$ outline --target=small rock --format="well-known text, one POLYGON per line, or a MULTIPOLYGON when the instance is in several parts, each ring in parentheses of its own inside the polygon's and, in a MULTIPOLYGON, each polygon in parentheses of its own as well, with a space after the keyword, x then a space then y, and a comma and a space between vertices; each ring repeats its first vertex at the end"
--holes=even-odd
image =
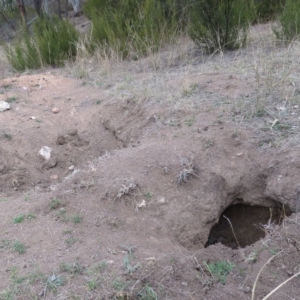
POLYGON ((0 101, 0 112, 3 111, 9 110, 10 108, 10 107, 9 103, 8 103, 4 101, 0 101))
POLYGON ((37 117, 31 116, 29 119, 35 120, 36 118, 37 117))
POLYGON ((238 156, 242 156, 244 154, 242 152, 240 153, 235 154, 238 156))
POLYGON ((56 174, 52 175, 50 177, 51 180, 56 180, 60 177, 56 174))
POLYGON ((138 203, 138 208, 141 208, 146 207, 146 201, 144 200, 143 199, 139 205, 138 203))
POLYGON ((187 282, 181 282, 181 285, 186 286, 187 286, 187 282))
POLYGON ((161 198, 157 201, 159 205, 160 204, 165 204, 166 202, 165 198, 163 197, 161 198))
POLYGON ((56 107, 55 106, 52 110, 53 113, 55 114, 59 113, 59 109, 56 107))
POLYGON ((68 131, 67 134, 71 136, 73 136, 77 135, 78 131, 77 129, 72 129, 68 131))
POLYGON ((70 171, 74 170, 75 166, 73 165, 72 165, 68 168, 70 171))
POLYGON ((52 148, 51 148, 47 146, 44 146, 40 149, 39 154, 40 155, 46 160, 50 159, 51 155, 52 148))

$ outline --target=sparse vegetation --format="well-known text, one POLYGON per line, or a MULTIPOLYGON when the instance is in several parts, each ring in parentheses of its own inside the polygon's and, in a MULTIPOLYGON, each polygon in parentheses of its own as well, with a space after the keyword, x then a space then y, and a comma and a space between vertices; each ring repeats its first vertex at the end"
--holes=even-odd
POLYGON ((177 185, 180 185, 188 182, 190 178, 199 176, 198 175, 198 168, 193 165, 192 161, 188 160, 187 158, 183 158, 181 162, 181 165, 182 169, 178 175, 177 178, 177 185))
POLYGON ((66 272, 72 275, 81 274, 83 273, 83 269, 84 269, 82 265, 81 266, 79 262, 76 262, 72 263, 69 264, 67 263, 62 263, 60 267, 60 268, 62 272, 66 272))
POLYGON ((13 246, 14 251, 19 253, 20 254, 24 254, 26 251, 25 245, 23 243, 19 241, 15 241, 12 246, 13 246))
POLYGON ((296 0, 286 0, 286 4, 282 14, 280 18, 280 27, 278 28, 273 28, 273 30, 278 39, 288 43, 299 37, 300 33, 300 2, 296 0))
POLYGON ((141 55, 150 54, 156 52, 162 45, 171 41, 179 32, 178 20, 180 17, 173 0, 166 0, 164 6, 160 1, 154 0, 145 0, 139 1, 133 0, 119 1, 89 0, 84 4, 83 9, 85 13, 91 20, 93 25, 92 30, 92 42, 98 44, 103 48, 108 48, 119 54, 123 57, 128 57, 130 54, 137 58, 141 55))
POLYGON ((195 1, 191 7, 191 24, 189 33, 191 37, 195 42, 198 45, 205 48, 207 52, 211 53, 217 50, 233 50, 245 46, 247 38, 247 34, 249 23, 254 19, 255 11, 252 1, 244 0, 202 0, 200 1, 195 1))
POLYGON ((209 272, 218 279, 221 283, 225 284, 227 275, 230 273, 235 266, 233 263, 225 261, 217 261, 213 262, 205 263, 205 265, 209 272))
POLYGON ((63 205, 63 201, 57 198, 53 198, 50 203, 50 209, 53 210, 57 209, 63 205))
POLYGON ((259 22, 263 21, 264 22, 276 19, 277 16, 282 14, 286 0, 254 0, 255 7, 256 13, 256 21, 259 22))
POLYGON ((71 219, 74 224, 78 224, 82 222, 83 221, 83 217, 78 215, 74 215, 76 216, 72 216, 71 219))
POLYGON ((23 222, 24 218, 25 220, 25 215, 23 214, 19 214, 21 215, 17 215, 14 219, 13 221, 15 224, 23 222))
POLYGON ((23 71, 26 69, 34 69, 39 68, 44 65, 60 66, 68 59, 76 57, 77 52, 76 43, 79 37, 77 32, 73 26, 68 21, 60 19, 56 17, 51 18, 45 17, 39 19, 33 26, 33 33, 31 37, 28 32, 24 32, 18 42, 13 46, 6 46, 5 49, 8 60, 15 70, 23 71))
POLYGON ((120 188, 118 193, 117 196, 118 199, 122 198, 129 195, 133 193, 137 187, 137 184, 135 183, 131 180, 129 180, 127 185, 125 185, 123 184, 121 188, 120 188))

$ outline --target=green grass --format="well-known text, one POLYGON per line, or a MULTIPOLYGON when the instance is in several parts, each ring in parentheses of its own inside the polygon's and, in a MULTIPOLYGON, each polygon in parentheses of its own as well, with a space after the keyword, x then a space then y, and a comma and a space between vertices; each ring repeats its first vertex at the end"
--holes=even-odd
POLYGON ((63 204, 62 200, 61 200, 57 198, 53 198, 50 203, 50 209, 53 210, 54 210, 62 206, 63 204))
POLYGON ((82 274, 83 270, 83 266, 82 266, 77 262, 75 262, 70 264, 66 263, 62 263, 60 266, 61 271, 66 272, 72 275, 78 274, 82 274))
POLYGON ((216 262, 205 263, 205 265, 209 272, 214 276, 223 284, 227 283, 226 282, 226 278, 227 276, 235 266, 233 263, 225 261, 214 261, 216 262))
POLYGON ((157 300, 158 298, 156 293, 153 288, 149 285, 146 285, 143 291, 141 292, 140 297, 141 300, 157 300))
POLYGON ((13 244, 13 249, 14 251, 19 253, 20 254, 24 254, 26 251, 25 245, 19 241, 15 241, 13 244))
POLYGON ((21 215, 17 215, 13 220, 14 224, 17 224, 23 222, 25 218, 25 215, 23 214, 19 214, 21 215))
POLYGON ((17 99, 17 98, 13 96, 14 97, 8 97, 5 101, 9 103, 15 102, 17 99))
POLYGON ((65 284, 65 282, 64 278, 60 275, 58 275, 52 274, 47 280, 45 284, 45 287, 55 293, 57 292, 57 289, 65 284))
POLYGON ((69 247, 70 247, 75 244, 78 240, 78 238, 73 236, 71 236, 66 239, 65 240, 66 245, 69 247))
POLYGON ((77 224, 82 223, 83 219, 84 218, 78 215, 76 215, 71 217, 71 221, 75 224, 77 224))
POLYGON ((0 292, 0 300, 13 300, 17 299, 15 297, 15 291, 12 290, 8 288, 9 289, 4 290, 0 292))

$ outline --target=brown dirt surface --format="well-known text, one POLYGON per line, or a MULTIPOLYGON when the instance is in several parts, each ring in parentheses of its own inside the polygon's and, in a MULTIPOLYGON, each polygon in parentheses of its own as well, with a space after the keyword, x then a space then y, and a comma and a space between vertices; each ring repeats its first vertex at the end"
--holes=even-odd
POLYGON ((0 80, 0 101, 8 101, 12 108, 0 114, 0 299, 89 299, 140 300, 252 299, 261 299, 286 280, 291 279, 268 299, 296 299, 300 293, 299 277, 291 278, 300 271, 300 232, 299 77, 299 43, 295 42, 288 48, 274 44, 269 24, 252 27, 249 46, 234 53, 224 53, 207 56, 198 52, 187 38, 153 56, 136 61, 119 62, 101 58, 81 58, 64 68, 15 75, 6 70, 0 80), (43 146, 51 148, 50 159, 45 159, 38 153, 43 146))

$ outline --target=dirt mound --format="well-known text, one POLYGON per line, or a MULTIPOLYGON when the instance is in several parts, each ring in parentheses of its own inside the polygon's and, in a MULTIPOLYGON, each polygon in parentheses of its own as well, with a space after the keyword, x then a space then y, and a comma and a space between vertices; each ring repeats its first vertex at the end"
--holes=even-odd
MULTIPOLYGON (((242 126, 236 120, 244 108, 232 110, 220 105, 234 93, 234 98, 244 90, 249 94, 256 92, 248 81, 218 74, 190 76, 176 77, 171 71, 166 81, 161 80, 168 75, 162 71, 160 81, 151 70, 149 78, 142 72, 134 79, 121 75, 113 83, 110 76, 103 77, 102 89, 93 87, 86 82, 51 73, 23 75, 0 81, 0 100, 10 102, 11 109, 0 113, 1 122, 0 135, 0 233, 1 270, 0 299, 12 295, 13 299, 45 298, 52 299, 249 299, 257 274, 272 254, 274 263, 264 269, 255 292, 259 299, 281 283, 299 272, 299 266, 294 262, 299 260, 299 151, 294 147, 276 148, 273 143, 278 138, 282 139, 286 131, 274 132, 279 121, 258 120, 256 126, 242 126), (124 77, 129 85, 133 83, 144 90, 124 92, 124 77), (167 86, 159 95, 156 90, 149 96, 151 88, 160 89, 167 86), (51 155, 45 158, 39 154, 42 148, 51 155), (210 93, 218 94, 217 101, 210 101, 210 93), (181 89, 185 80, 189 82, 187 89, 181 89), (200 95, 206 98, 202 103, 199 99, 200 95), (161 103, 163 97, 170 100, 161 103)), ((294 295, 299 294, 299 286, 294 278, 273 299, 288 299, 287 294, 292 290, 294 295)))

